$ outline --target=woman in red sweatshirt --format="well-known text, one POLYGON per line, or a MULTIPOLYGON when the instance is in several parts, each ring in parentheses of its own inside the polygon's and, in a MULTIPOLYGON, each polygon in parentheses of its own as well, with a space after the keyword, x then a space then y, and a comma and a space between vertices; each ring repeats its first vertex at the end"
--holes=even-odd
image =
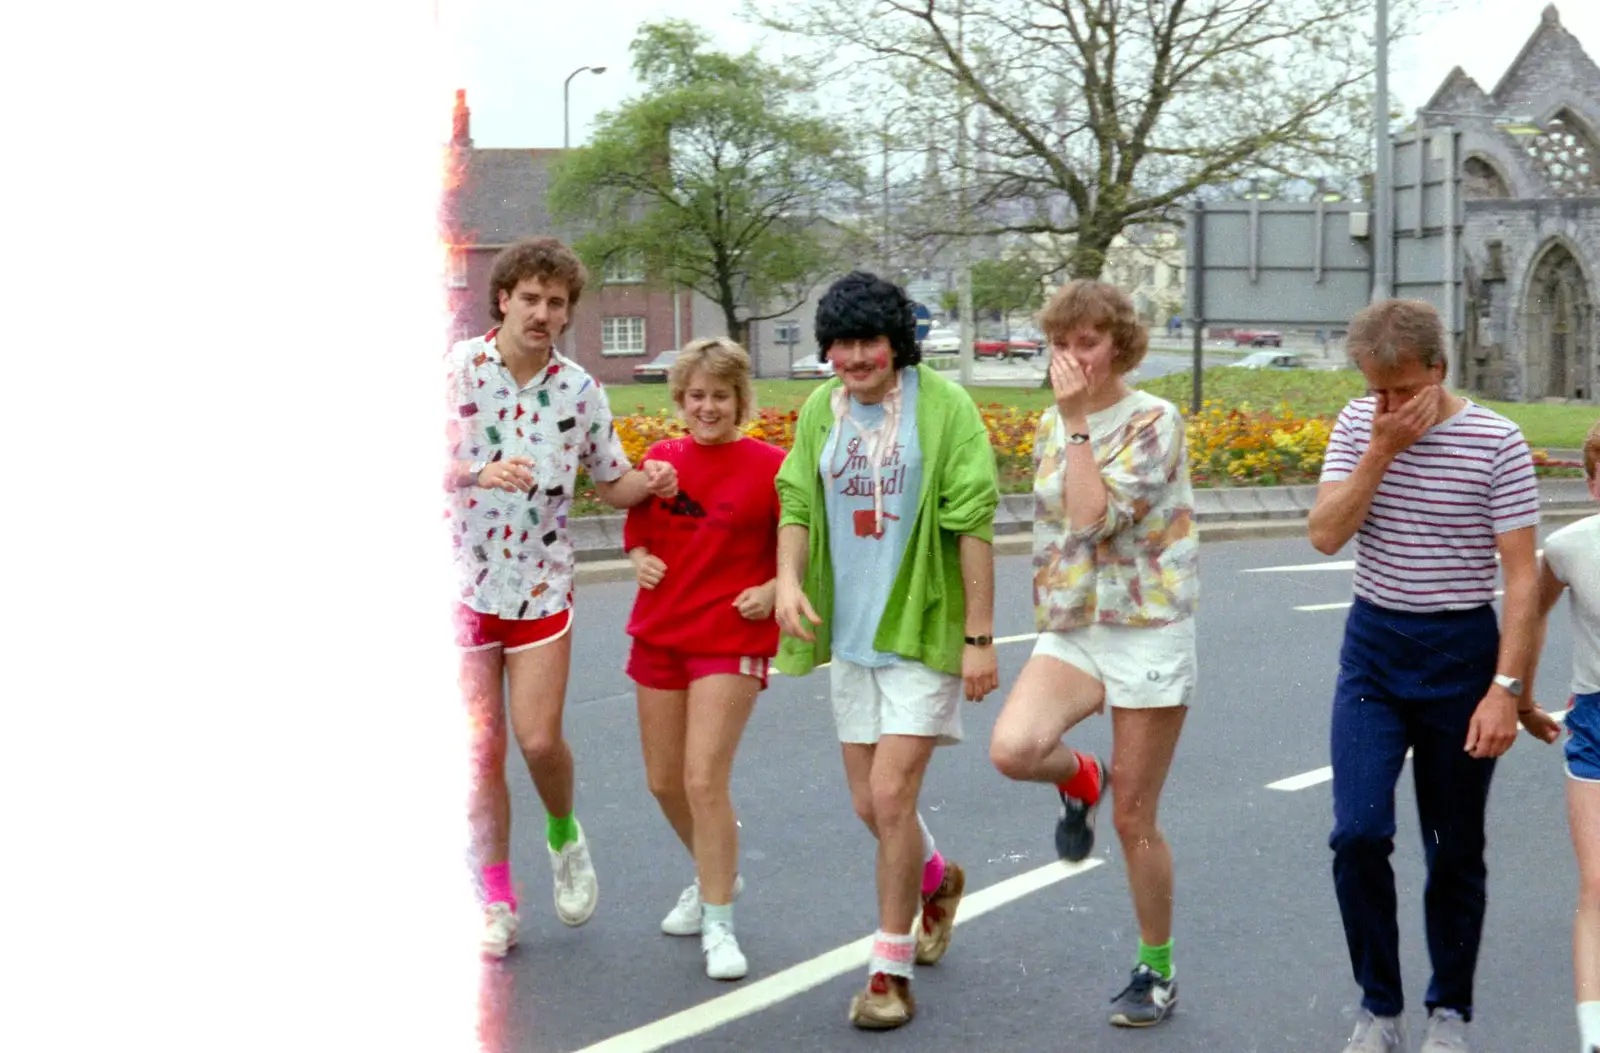
POLYGON ((734 753, 779 643, 773 614, 779 505, 774 480, 786 451, 742 434, 741 427, 754 410, 749 357, 738 344, 720 338, 691 342, 677 357, 669 377, 672 397, 687 423, 689 435, 655 444, 646 456, 673 464, 678 474, 678 495, 634 506, 626 519, 625 542, 640 588, 627 630, 634 640, 626 671, 637 684, 641 738, 648 782, 668 821, 696 862, 697 878, 662 922, 664 933, 700 937, 708 977, 732 981, 746 976, 747 963, 734 934, 733 902, 743 885, 737 874, 737 828, 729 790, 734 753))

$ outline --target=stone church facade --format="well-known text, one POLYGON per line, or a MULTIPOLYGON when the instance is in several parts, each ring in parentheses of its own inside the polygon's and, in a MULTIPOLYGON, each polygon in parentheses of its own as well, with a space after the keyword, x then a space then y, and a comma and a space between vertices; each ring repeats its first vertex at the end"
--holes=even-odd
POLYGON ((1451 124, 1460 130, 1462 207, 1464 387, 1486 397, 1525 401, 1549 400, 1600 403, 1600 356, 1595 308, 1600 299, 1600 70, 1549 5, 1539 25, 1497 85, 1487 93, 1458 67, 1450 73, 1422 112, 1431 125, 1451 124))

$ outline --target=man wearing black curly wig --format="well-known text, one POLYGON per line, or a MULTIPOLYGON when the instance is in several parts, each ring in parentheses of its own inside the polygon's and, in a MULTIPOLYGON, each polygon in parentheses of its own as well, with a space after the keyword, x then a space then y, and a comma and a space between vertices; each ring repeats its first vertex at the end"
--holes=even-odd
POLYGON ((961 696, 976 702, 998 687, 993 640, 993 519, 998 500, 997 471, 985 423, 967 391, 921 363, 913 305, 899 285, 856 271, 834 283, 820 301, 815 320, 816 340, 837 375, 817 388, 798 415, 794 443, 776 479, 781 502, 776 612, 783 636, 777 667, 793 676, 829 663, 833 710, 855 811, 876 838, 879 914, 865 989, 852 1000, 849 1019, 859 1028, 888 1029, 908 1023, 916 1008, 909 986, 914 964, 933 965, 946 951, 965 880, 961 867, 944 859, 918 813, 917 797, 933 748, 961 741, 961 696))

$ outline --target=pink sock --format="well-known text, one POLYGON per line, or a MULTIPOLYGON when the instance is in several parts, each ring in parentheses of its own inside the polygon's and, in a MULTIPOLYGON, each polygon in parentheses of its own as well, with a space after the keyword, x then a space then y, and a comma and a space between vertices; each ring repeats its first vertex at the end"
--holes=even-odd
POLYGON ((921 892, 924 897, 932 895, 941 885, 945 871, 945 862, 941 853, 937 852, 925 864, 922 877, 921 892))
POLYGON ((517 902, 511 883, 509 861, 496 864, 483 866, 481 870, 486 903, 504 902, 511 906, 512 911, 516 912, 517 902))

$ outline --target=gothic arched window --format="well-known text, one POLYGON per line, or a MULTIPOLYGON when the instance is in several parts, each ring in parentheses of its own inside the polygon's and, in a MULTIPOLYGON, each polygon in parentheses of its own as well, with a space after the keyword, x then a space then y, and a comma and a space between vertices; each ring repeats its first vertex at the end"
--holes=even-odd
POLYGON ((1471 156, 1463 163, 1462 176, 1462 193, 1464 198, 1469 200, 1486 199, 1506 199, 1512 196, 1505 180, 1493 165, 1481 157, 1471 156))

